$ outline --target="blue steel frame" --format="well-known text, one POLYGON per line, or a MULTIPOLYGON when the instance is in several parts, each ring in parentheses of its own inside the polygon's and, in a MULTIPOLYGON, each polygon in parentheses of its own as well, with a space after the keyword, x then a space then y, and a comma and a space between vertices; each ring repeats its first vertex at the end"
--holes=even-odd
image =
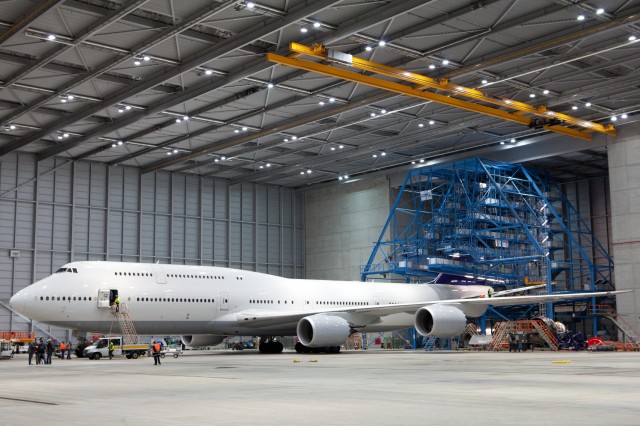
MULTIPOLYGON (((508 288, 532 283, 545 283, 548 292, 594 290, 597 282, 611 282, 613 261, 557 185, 545 173, 535 172, 521 165, 478 159, 469 159, 449 164, 412 170, 407 174, 369 259, 361 272, 362 281, 374 276, 409 282, 423 282, 445 277, 456 283, 484 283, 500 288, 508 288)), ((546 304, 546 315, 553 318, 553 304, 546 304)), ((598 326, 594 320, 594 334, 598 326)))

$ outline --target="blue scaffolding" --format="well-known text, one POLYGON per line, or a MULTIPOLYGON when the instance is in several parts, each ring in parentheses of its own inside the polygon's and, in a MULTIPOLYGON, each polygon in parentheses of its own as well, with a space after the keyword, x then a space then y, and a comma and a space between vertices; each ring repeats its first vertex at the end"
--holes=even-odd
MULTIPOLYGON (((395 281, 420 282, 481 283, 503 288, 534 284, 545 284, 548 292, 594 290, 611 284, 613 261, 554 181, 546 174, 528 169, 521 165, 478 159, 469 159, 449 164, 413 170, 407 174, 383 229, 368 261, 361 274, 362 280, 381 277, 395 281)), ((540 314, 553 317, 553 306, 548 304, 540 314)))

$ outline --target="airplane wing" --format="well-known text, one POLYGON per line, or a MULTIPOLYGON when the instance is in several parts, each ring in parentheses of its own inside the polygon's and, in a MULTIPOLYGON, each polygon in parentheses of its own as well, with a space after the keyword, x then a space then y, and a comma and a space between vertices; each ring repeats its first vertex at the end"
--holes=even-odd
POLYGON ((546 287, 546 284, 539 284, 541 285, 536 285, 530 286, 520 287, 512 289, 495 292, 492 296, 493 297, 499 297, 504 296, 508 294, 520 293, 531 290, 546 287))
POLYGON ((235 314, 236 323, 246 325, 259 325, 263 326, 293 323, 306 316, 318 314, 349 314, 363 318, 369 317, 372 322, 375 318, 396 313, 406 313, 413 314, 421 307, 438 304, 459 305, 463 310, 465 305, 470 306, 512 306, 542 303, 576 299, 583 299, 621 294, 630 292, 633 290, 623 290, 621 291, 611 291, 580 293, 568 293, 545 295, 507 296, 486 298, 460 299, 454 299, 431 301, 425 301, 417 303, 378 305, 345 308, 345 307, 284 313, 274 311, 258 310, 246 311, 235 314))

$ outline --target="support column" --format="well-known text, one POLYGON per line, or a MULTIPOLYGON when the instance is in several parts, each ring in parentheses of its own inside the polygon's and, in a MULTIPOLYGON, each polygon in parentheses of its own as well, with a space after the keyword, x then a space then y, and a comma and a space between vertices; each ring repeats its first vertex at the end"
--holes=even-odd
POLYGON ((617 296, 617 310, 623 321, 631 325, 636 331, 640 330, 640 174, 640 123, 634 123, 619 128, 619 134, 608 147, 608 153, 611 200, 611 218, 615 284, 617 290, 636 290, 633 292, 617 296))

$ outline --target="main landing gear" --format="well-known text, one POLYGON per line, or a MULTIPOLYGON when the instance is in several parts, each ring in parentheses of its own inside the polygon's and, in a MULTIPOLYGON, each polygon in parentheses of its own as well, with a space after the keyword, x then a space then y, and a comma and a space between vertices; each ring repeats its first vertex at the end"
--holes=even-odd
POLYGON ((340 345, 336 346, 316 347, 310 347, 306 346, 299 342, 297 342, 295 346, 296 353, 339 353, 341 349, 340 345))
POLYGON ((283 346, 281 342, 276 341, 274 337, 271 336, 266 338, 261 338, 258 348, 260 353, 277 354, 283 352, 283 346))

